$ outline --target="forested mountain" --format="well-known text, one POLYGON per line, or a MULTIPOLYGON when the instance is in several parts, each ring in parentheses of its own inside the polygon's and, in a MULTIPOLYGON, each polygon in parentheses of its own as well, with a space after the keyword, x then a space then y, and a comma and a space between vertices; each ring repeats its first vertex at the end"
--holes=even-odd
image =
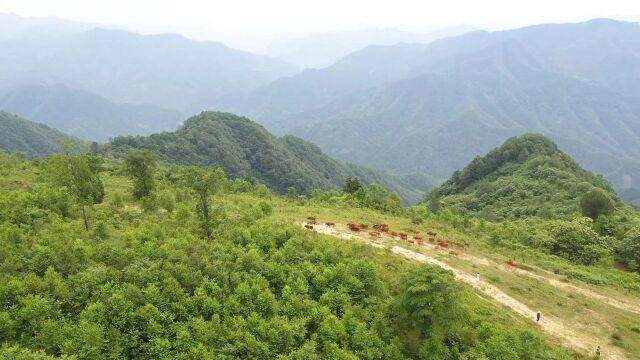
POLYGON ((554 142, 539 134, 526 134, 519 137, 513 137, 484 156, 478 156, 460 171, 456 171, 449 179, 428 194, 427 198, 430 202, 438 199, 444 205, 464 214, 470 214, 488 219, 514 219, 531 216, 537 216, 547 218, 573 218, 581 213, 580 200, 583 195, 592 191, 600 192, 610 199, 612 204, 624 206, 616 194, 604 179, 585 170, 569 156, 560 150, 554 142))
POLYGON ((220 43, 193 41, 178 35, 142 35, 124 31, 97 28, 80 32, 44 34, 33 36, 14 37, 0 42, 0 83, 5 90, 17 85, 44 84, 61 84, 74 88, 89 91, 119 103, 132 103, 153 104, 187 113, 213 107, 215 98, 232 92, 247 91, 285 75, 290 75, 296 70, 290 65, 280 60, 232 49, 220 43))
POLYGON ((501 32, 477 32, 438 41, 428 45, 412 44, 370 47, 348 56, 331 67, 302 73, 294 77, 283 79, 253 91, 242 112, 252 114, 273 131, 296 134, 317 144, 331 155, 342 159, 397 172, 422 171, 444 179, 475 156, 486 152, 502 143, 506 138, 528 132, 539 132, 548 136, 586 168, 604 174, 618 189, 623 186, 623 175, 640 180, 640 24, 599 19, 577 24, 542 25, 501 32))
POLYGON ((391 190, 399 193, 408 201, 415 201, 429 184, 422 177, 394 177, 381 172, 342 162, 329 158, 316 146, 293 136, 276 138, 261 126, 246 118, 227 113, 213 112, 204 112, 187 120, 177 131, 154 134, 148 137, 119 137, 112 140, 106 147, 107 152, 122 158, 130 149, 141 148, 150 150, 159 155, 162 160, 172 163, 205 166, 220 166, 230 178, 251 178, 263 182, 278 193, 286 193, 290 187, 294 187, 299 193, 309 194, 316 188, 328 189, 341 187, 348 177, 357 177, 367 184, 376 182, 391 190))
POLYGON ((70 137, 56 130, 43 125, 26 120, 7 112, 0 110, 0 151, 10 152, 21 151, 25 152, 28 157, 43 157, 61 151, 61 142, 66 141, 77 142, 78 140, 70 137))
POLYGON ((303 37, 287 41, 277 42, 268 47, 266 51, 269 55, 281 58, 301 68, 323 68, 331 65, 336 61, 349 54, 371 45, 394 45, 398 43, 429 43, 441 38, 458 35, 475 30, 470 26, 461 25, 456 27, 446 28, 430 32, 409 32, 391 28, 369 28, 361 30, 329 32, 313 34, 303 37))
POLYGON ((178 112, 153 105, 117 104, 112 102, 103 97, 86 91, 74 89, 59 84, 50 86, 36 85, 31 85, 14 88, 4 93, 0 92, 0 108, 13 112, 21 116, 58 129, 68 134, 92 141, 106 142, 110 138, 123 135, 146 135, 156 132, 176 129, 183 116, 178 112))

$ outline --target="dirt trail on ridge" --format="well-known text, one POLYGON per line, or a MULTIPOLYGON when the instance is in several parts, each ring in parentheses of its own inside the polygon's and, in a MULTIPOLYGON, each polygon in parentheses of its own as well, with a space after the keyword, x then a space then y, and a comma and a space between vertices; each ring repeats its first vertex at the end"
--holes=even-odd
MULTIPOLYGON (((468 285, 490 297, 493 301, 507 307, 517 314, 534 322, 536 311, 505 293, 493 285, 477 279, 474 275, 469 274, 435 258, 416 252, 400 246, 390 246, 389 251, 409 259, 438 266, 453 273, 456 279, 468 285)), ((596 346, 609 343, 604 339, 597 339, 582 333, 577 333, 569 327, 564 325, 562 320, 544 313, 542 320, 537 324, 541 330, 560 340, 563 345, 574 350, 584 354, 593 354, 596 346)), ((520 274, 548 282, 553 286, 577 292, 583 295, 588 296, 628 311, 639 313, 640 310, 632 306, 596 293, 587 289, 568 284, 520 269, 514 269, 520 274)), ((313 226, 315 232, 348 240, 355 240, 363 242, 377 248, 388 248, 383 239, 378 239, 357 235, 339 225, 331 227, 322 224, 318 224, 313 226)), ((618 348, 608 347, 603 350, 602 359, 619 360, 628 359, 618 348)), ((461 258, 486 265, 497 266, 495 262, 475 256, 461 254, 461 258)))

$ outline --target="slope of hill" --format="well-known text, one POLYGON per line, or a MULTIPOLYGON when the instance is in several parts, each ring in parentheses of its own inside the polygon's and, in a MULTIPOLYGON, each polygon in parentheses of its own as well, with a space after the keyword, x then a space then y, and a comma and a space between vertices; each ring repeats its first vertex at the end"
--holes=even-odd
POLYGON ((93 29, 85 32, 19 37, 0 42, 0 81, 4 89, 18 85, 33 84, 61 84, 95 93, 115 102, 153 104, 187 113, 202 110, 212 106, 216 97, 232 92, 249 91, 258 86, 293 73, 295 68, 281 60, 232 49, 220 43, 192 41, 178 35, 142 35, 119 30, 93 29))
POLYGON ((502 145, 482 157, 478 156, 462 170, 454 172, 451 178, 428 194, 428 198, 439 198, 442 204, 464 214, 470 214, 488 219, 516 219, 521 217, 536 216, 548 218, 572 217, 580 214, 580 196, 596 188, 604 192, 614 201, 622 205, 618 197, 605 180, 583 169, 570 157, 560 150, 551 140, 540 134, 526 134, 519 137, 510 138, 502 145))
POLYGON ((158 154, 162 160, 173 163, 203 166, 220 166, 228 176, 235 178, 239 177, 256 179, 266 184, 279 193, 286 193, 289 187, 295 187, 298 192, 308 194, 315 188, 329 189, 342 186, 348 177, 357 177, 367 184, 377 182, 391 190, 399 193, 408 201, 414 201, 425 188, 426 181, 416 181, 395 177, 376 171, 334 160, 328 157, 316 146, 300 139, 290 136, 279 139, 268 132, 261 126, 246 118, 227 113, 213 112, 204 112, 189 119, 175 132, 166 132, 152 135, 148 137, 119 137, 112 140, 107 146, 107 151, 121 158, 130 148, 143 148, 151 150, 158 154))
POLYGON ((61 141, 69 141, 76 142, 77 140, 49 127, 23 119, 8 112, 0 111, 0 150, 8 152, 23 151, 30 157, 42 157, 50 155, 61 150, 61 141))
POLYGON ((85 91, 73 89, 63 85, 44 86, 40 85, 32 85, 12 89, 10 92, 0 93, 0 108, 8 110, 21 116, 58 129, 68 134, 92 141, 105 142, 110 138, 123 135, 146 135, 156 132, 174 130, 178 125, 182 117, 179 112, 165 109, 152 105, 116 104, 98 95, 85 91))
POLYGON ((416 44, 372 47, 351 55, 331 67, 277 82, 253 91, 253 95, 268 100, 269 111, 263 111, 261 101, 254 102, 256 118, 277 132, 293 133, 317 144, 331 155, 341 159, 396 172, 426 171, 442 179, 468 162, 476 155, 488 151, 509 137, 529 132, 540 132, 550 137, 587 169, 601 173, 619 189, 625 176, 640 179, 640 72, 640 24, 601 19, 577 24, 542 25, 502 32, 476 32, 423 45, 416 44), (296 103, 286 103, 285 90, 296 103))
MULTIPOLYGON (((618 345, 630 353, 637 349, 638 334, 627 330, 634 318, 611 306, 575 295, 573 300, 558 291, 549 293, 543 282, 530 281, 536 290, 519 309, 537 308, 530 300, 546 299, 545 320, 540 327, 522 309, 520 315, 493 301, 485 289, 467 287, 456 281, 464 271, 449 272, 434 266, 411 261, 386 250, 306 231, 299 223, 311 214, 323 221, 350 218, 360 222, 387 218, 395 229, 416 226, 407 219, 363 209, 293 200, 264 192, 260 186, 247 186, 240 190, 224 177, 215 178, 217 190, 207 202, 215 212, 212 221, 203 220, 203 210, 197 190, 202 184, 173 167, 172 181, 162 181, 153 193, 166 200, 158 207, 132 200, 132 185, 122 164, 107 162, 97 183, 104 185, 104 202, 87 207, 90 229, 86 229, 79 205, 59 181, 69 176, 62 171, 42 177, 43 170, 60 163, 60 156, 38 163, 0 154, 0 283, 1 305, 0 359, 8 359, 227 359, 307 359, 422 360, 433 355, 443 358, 584 360, 594 342, 606 338, 610 329, 621 327, 618 345), (583 321, 569 321, 553 305, 563 301, 573 314, 591 313, 591 327, 584 330, 583 321), (562 347, 575 324, 579 338, 562 347), (569 332, 549 332, 549 325, 558 323, 569 332), (570 347, 583 341, 590 349, 570 347), (202 226, 212 227, 208 236, 203 235, 202 226), (320 217, 319 211, 339 218, 320 217), (553 320, 551 313, 563 316, 553 320)), ((492 270, 498 279, 509 282, 508 271, 492 270)), ((169 169, 162 167, 152 178, 160 180, 169 169)), ((84 156, 67 159, 81 164, 90 160, 84 156)), ((494 290, 488 279, 477 285, 494 290)), ((609 341, 599 342, 610 354, 609 341)))

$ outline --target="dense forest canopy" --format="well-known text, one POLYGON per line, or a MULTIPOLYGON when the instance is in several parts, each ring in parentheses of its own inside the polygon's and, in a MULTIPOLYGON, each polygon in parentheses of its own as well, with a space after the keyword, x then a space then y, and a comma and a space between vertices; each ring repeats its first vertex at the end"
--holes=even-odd
POLYGON ((266 184, 277 193, 285 194, 292 186, 299 194, 311 194, 315 188, 329 189, 340 187, 347 177, 357 177, 367 184, 380 183, 391 190, 399 193, 408 201, 416 200, 419 195, 428 185, 427 180, 410 177, 399 177, 331 159, 316 146, 293 136, 277 138, 256 123, 246 118, 227 113, 217 112, 204 112, 189 119, 175 132, 166 132, 144 137, 119 137, 112 140, 106 147, 106 151, 116 157, 123 157, 131 149, 146 149, 155 152, 163 161, 178 164, 221 167, 229 177, 254 179, 266 184))
POLYGON ((62 141, 67 141, 78 142, 78 140, 70 137, 56 130, 50 128, 46 126, 23 119, 13 114, 6 112, 0 110, 0 150, 11 153, 17 151, 23 151, 27 156, 36 157, 43 157, 61 151, 62 147, 60 145, 62 141))
POLYGON ((444 204, 462 213, 475 215, 488 219, 515 219, 523 217, 538 216, 546 218, 571 217, 581 213, 580 197, 591 190, 598 189, 613 202, 622 207, 623 203, 605 180, 583 169, 570 157, 560 150, 551 140, 540 134, 527 134, 508 139, 504 144, 483 156, 478 156, 460 171, 454 172, 451 178, 428 194, 427 198, 437 198, 444 204))
MULTIPOLYGON (((149 167, 155 186, 148 188, 154 200, 135 202, 139 184, 122 175, 130 173, 120 165, 95 163, 89 155, 64 154, 70 161, 89 165, 89 175, 97 171, 105 190, 104 197, 93 197, 73 190, 74 184, 65 184, 66 172, 45 174, 45 170, 59 162, 56 157, 40 162, 0 154, 3 177, 20 180, 0 186, 0 359, 98 359, 121 358, 156 359, 451 359, 463 357, 513 359, 570 359, 570 354, 548 345, 534 332, 495 323, 495 311, 455 282, 451 273, 435 267, 406 262, 366 247, 314 235, 299 228, 272 220, 273 204, 283 200, 269 193, 264 187, 241 180, 228 180, 219 168, 201 169, 177 166, 159 168, 149 167), (89 230, 81 214, 87 208, 89 230), (200 196, 208 188, 208 197, 200 196)), ((154 160, 143 153, 133 153, 127 166, 152 165, 154 160)))

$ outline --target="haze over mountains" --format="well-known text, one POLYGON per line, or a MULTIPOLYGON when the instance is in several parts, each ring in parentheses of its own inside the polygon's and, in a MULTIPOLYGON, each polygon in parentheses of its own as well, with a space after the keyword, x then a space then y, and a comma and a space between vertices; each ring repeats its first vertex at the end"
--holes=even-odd
POLYGON ((11 110, 52 126, 60 125, 59 111, 48 112, 48 108, 63 109, 73 119, 86 119, 90 126, 99 123, 103 125, 92 134, 77 130, 75 125, 63 129, 93 139, 106 140, 109 136, 148 133, 145 129, 153 131, 172 130, 178 125, 179 119, 213 106, 217 97, 230 93, 247 91, 283 76, 294 74, 295 67, 277 59, 232 49, 220 43, 192 41, 179 35, 142 35, 112 28, 96 28, 89 24, 75 23, 57 19, 21 18, 14 15, 0 15, 0 26, 5 32, 0 41, 0 92, 11 110), (126 132, 121 131, 120 123, 123 113, 132 113, 130 122, 134 125, 126 132), (91 110, 90 102, 95 104, 96 118, 86 118, 86 110, 91 110), (104 120, 105 114, 116 114, 113 128, 104 120), (77 109, 77 102, 83 103, 87 108, 77 109), (28 104, 30 109, 26 109, 18 103, 28 104), (70 99, 69 92, 75 93, 74 99, 70 99), (42 96, 45 87, 48 95, 42 96), (171 119, 170 127, 165 125, 171 119))
POLYGON ((71 88, 57 83, 56 85, 33 85, 15 86, 5 92, 0 91, 0 108, 14 113, 28 119, 42 123, 74 136, 91 141, 105 142, 113 137, 132 134, 147 135, 158 131, 174 130, 184 116, 179 112, 148 104, 121 104, 112 102, 101 96, 91 92, 71 88))
POLYGON ((141 35, 117 29, 97 29, 92 25, 49 19, 35 21, 5 14, 0 17, 0 50, 0 108, 87 140, 104 141, 116 136, 143 135, 174 130, 189 115, 213 108, 248 115, 276 134, 294 134, 319 145, 325 152, 340 159, 401 174, 422 173, 441 181, 476 156, 502 143, 506 138, 528 132, 544 133, 588 170, 604 174, 618 190, 625 188, 624 194, 636 194, 634 180, 640 178, 640 28, 637 23, 600 19, 574 24, 547 24, 500 32, 476 31, 423 44, 449 32, 463 32, 463 27, 437 33, 420 35, 392 30, 326 34, 283 44, 271 51, 302 65, 311 59, 294 58, 301 54, 326 64, 350 47, 360 47, 366 42, 387 44, 399 40, 414 41, 387 45, 375 45, 350 53, 325 68, 298 70, 284 60, 231 49, 220 43, 192 41, 178 35, 141 35), (320 44, 326 40, 335 45, 328 50, 320 44))
POLYGON ((291 40, 276 42, 270 45, 265 51, 269 55, 283 59, 301 68, 323 68, 331 65, 343 57, 351 53, 372 45, 394 45, 400 43, 428 43, 446 37, 458 35, 475 30, 473 26, 465 25, 455 26, 429 32, 411 32, 390 28, 369 28, 361 30, 328 32, 313 34, 291 40))
POLYGON ((399 172, 422 171, 443 178, 472 159, 498 145, 508 137, 532 131, 547 134, 563 149, 590 170, 603 173, 620 189, 624 174, 640 180, 640 26, 635 23, 599 19, 583 23, 533 26, 510 31, 492 32, 480 31, 438 41, 429 45, 409 44, 369 47, 346 57, 332 66, 319 70, 309 70, 262 87, 249 94, 235 109, 250 114, 276 132, 297 134, 321 146, 325 151, 342 159, 399 172))

